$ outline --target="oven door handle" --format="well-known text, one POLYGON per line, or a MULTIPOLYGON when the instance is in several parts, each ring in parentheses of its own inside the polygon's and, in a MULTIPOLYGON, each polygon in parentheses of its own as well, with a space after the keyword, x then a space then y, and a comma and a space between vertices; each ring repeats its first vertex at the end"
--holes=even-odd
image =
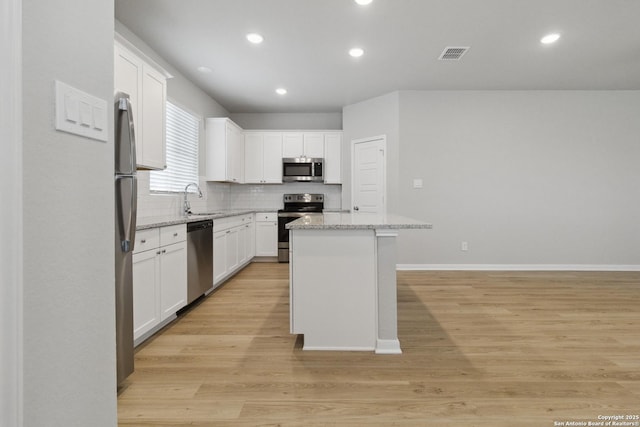
POLYGON ((299 212, 281 212, 283 213, 278 213, 278 217, 281 218, 298 218, 306 216, 304 215, 309 215, 309 213, 299 212))

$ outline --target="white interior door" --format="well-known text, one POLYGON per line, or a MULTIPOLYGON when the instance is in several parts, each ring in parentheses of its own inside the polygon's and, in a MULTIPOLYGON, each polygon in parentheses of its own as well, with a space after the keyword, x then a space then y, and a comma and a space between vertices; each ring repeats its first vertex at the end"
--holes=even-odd
POLYGON ((386 136, 380 136, 378 137, 368 138, 352 141, 352 213, 374 213, 381 214, 386 213, 386 163, 385 159, 386 151, 386 136))

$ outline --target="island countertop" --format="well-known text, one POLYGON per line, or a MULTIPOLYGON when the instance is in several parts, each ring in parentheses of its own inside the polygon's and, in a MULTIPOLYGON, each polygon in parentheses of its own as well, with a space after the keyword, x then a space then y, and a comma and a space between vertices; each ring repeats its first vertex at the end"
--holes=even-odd
POLYGON ((421 221, 415 219, 393 214, 376 214, 360 213, 356 214, 341 212, 336 212, 319 214, 306 215, 285 225, 287 229, 296 230, 301 230, 308 229, 319 230, 323 229, 330 230, 398 229, 429 229, 433 228, 432 224, 421 221))

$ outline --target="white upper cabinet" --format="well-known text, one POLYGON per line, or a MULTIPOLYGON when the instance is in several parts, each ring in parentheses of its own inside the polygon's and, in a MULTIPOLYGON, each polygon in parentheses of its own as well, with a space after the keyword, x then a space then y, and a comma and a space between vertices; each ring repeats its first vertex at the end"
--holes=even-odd
POLYGON ((283 135, 283 142, 282 157, 285 158, 306 157, 315 158, 322 158, 324 155, 324 141, 322 132, 310 132, 306 133, 296 132, 285 132, 283 135))
POLYGON ((240 127, 228 118, 207 118, 205 121, 206 143, 206 179, 209 181, 215 181, 239 183, 243 183, 244 167, 244 132, 240 127))
POLYGON ((133 117, 136 140, 136 149, 137 165, 139 169, 162 169, 166 168, 165 153, 165 125, 166 85, 167 73, 150 64, 117 41, 114 46, 114 86, 115 92, 123 92, 129 95, 133 110, 133 117))
POLYGON ((282 184, 282 159, 301 157, 324 159, 324 183, 329 184, 341 184, 342 131, 311 131, 253 130, 245 131, 228 118, 206 118, 205 122, 206 132, 206 180, 211 181, 256 184, 282 184))
POLYGON ((142 89, 142 115, 141 124, 143 128, 142 153, 142 161, 138 161, 139 164, 147 168, 160 169, 166 169, 166 140, 165 136, 166 110, 166 80, 162 74, 147 64, 143 64, 142 89))
POLYGON ((316 158, 322 158, 324 155, 324 134, 320 132, 316 132, 312 133, 304 133, 303 138, 303 155, 307 157, 316 158))
POLYGON ((341 178, 342 138, 342 133, 338 132, 334 133, 324 133, 324 180, 325 184, 342 184, 341 178))
POLYGON ((245 152, 244 166, 245 174, 245 183, 255 183, 259 184, 274 183, 282 183, 282 133, 274 132, 253 132, 249 131, 244 134, 245 152))

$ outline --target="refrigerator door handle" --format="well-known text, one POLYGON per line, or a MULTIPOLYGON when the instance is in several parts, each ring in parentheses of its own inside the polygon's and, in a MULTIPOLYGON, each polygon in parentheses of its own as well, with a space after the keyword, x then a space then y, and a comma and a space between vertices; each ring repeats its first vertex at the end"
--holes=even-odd
MULTIPOLYGON (((133 251, 134 247, 137 222, 137 178, 138 177, 134 176, 132 181, 131 202, 131 211, 129 229, 128 227, 129 232, 127 238, 130 242, 130 250, 133 251)), ((135 160, 135 150, 134 148, 134 153, 133 155, 135 160)), ((134 159, 134 167, 135 165, 135 161, 134 159)), ((133 146, 135 147, 135 143, 133 146)))
POLYGON ((130 140, 131 164, 132 171, 136 170, 137 163, 136 154, 136 144, 132 108, 130 100, 126 97, 127 109, 127 113, 129 136, 130 140))
POLYGON ((116 222, 121 226, 118 231, 119 235, 121 250, 125 253, 133 251, 134 247, 136 226, 137 208, 137 179, 135 175, 118 175, 116 178, 116 193, 117 213, 122 216, 116 222))
POLYGON ((116 122, 116 152, 120 152, 123 148, 130 152, 124 157, 116 156, 116 171, 126 174, 135 172, 137 166, 135 133, 132 109, 132 105, 127 95, 119 93, 116 112, 117 113, 116 122), (127 137, 128 147, 124 147, 125 141, 123 140, 125 136, 127 137), (123 159, 126 159, 126 165, 122 165, 123 159))

